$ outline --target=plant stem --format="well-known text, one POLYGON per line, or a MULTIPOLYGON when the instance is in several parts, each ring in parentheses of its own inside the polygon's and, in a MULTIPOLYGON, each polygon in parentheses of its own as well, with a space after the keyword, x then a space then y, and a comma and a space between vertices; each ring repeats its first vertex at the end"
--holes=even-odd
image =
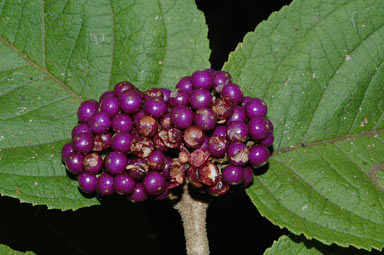
POLYGON ((203 200, 197 200, 192 197, 188 189, 188 184, 185 183, 183 193, 181 198, 174 207, 180 214, 183 222, 184 232, 186 244, 187 255, 209 255, 209 246, 206 228, 206 213, 209 203, 203 200))

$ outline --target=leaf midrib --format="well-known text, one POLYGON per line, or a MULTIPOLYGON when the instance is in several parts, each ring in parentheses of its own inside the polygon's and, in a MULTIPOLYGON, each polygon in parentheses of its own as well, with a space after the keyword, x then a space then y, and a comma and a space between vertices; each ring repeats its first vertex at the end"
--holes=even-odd
POLYGON ((39 65, 17 49, 14 45, 5 39, 1 36, 0 37, 0 41, 10 48, 13 51, 26 61, 32 66, 34 67, 41 72, 45 74, 56 84, 62 87, 72 96, 77 100, 81 102, 82 101, 83 101, 81 97, 65 83, 61 81, 45 68, 39 65))

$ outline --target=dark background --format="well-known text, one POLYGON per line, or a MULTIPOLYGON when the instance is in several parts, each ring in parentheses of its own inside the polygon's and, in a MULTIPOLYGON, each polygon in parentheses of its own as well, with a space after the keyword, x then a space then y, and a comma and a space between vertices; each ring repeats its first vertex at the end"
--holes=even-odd
MULTIPOLYGON (((184 238, 181 220, 178 214, 167 201, 151 201, 134 205, 126 200, 116 199, 106 201, 100 206, 71 211, 61 212, 57 210, 47 210, 45 206, 33 206, 19 203, 15 198, 0 197, 0 243, 10 246, 14 249, 25 251, 30 249, 38 254, 75 254, 185 254, 184 238)), ((281 235, 288 232, 275 226, 260 215, 243 191, 214 200, 208 209, 207 224, 211 254, 261 254, 281 235)), ((247 32, 253 31, 258 23, 266 19, 273 11, 277 11, 283 6, 290 3, 290 0, 272 0, 268 1, 240 0, 225 1, 221 0, 196 0, 198 8, 204 12, 209 29, 210 46, 212 53, 210 60, 214 69, 220 69, 226 60, 228 55, 242 39, 247 32)))

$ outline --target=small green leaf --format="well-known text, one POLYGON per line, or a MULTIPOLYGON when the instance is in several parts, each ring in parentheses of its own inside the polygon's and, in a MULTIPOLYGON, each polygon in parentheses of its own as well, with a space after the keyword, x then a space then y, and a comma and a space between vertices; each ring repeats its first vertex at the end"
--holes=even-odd
POLYGON ((76 180, 69 179, 60 158, 61 147, 70 140, 71 129, 77 124, 76 110, 82 99, 98 99, 102 92, 113 87, 116 82, 127 79, 144 90, 150 87, 174 87, 179 77, 191 74, 194 70, 208 67, 209 49, 207 37, 207 28, 203 16, 192 0, 184 1, 170 0, 158 1, 125 1, 121 0, 105 1, 40 1, 36 0, 8 1, 0 0, 0 105, 0 193, 34 204, 46 204, 49 208, 74 209, 98 204, 97 199, 87 199, 78 192, 76 180))
POLYGON ((275 224, 284 227, 297 234, 303 234, 310 239, 315 238, 327 244, 336 243, 342 246, 352 245, 369 250, 373 248, 380 249, 384 248, 384 187, 383 183, 384 161, 384 56, 384 2, 372 0, 295 0, 291 5, 274 14, 243 39, 224 67, 245 90, 247 94, 264 98, 269 106, 268 116, 275 125, 274 153, 265 174, 256 177, 253 185, 247 191, 251 199, 261 213, 275 224))
POLYGON ((335 245, 327 246, 321 243, 314 240, 309 241, 302 237, 292 235, 288 236, 281 236, 278 240, 274 242, 272 246, 265 251, 264 255, 353 255, 367 255, 371 253, 353 248, 342 248, 335 245))
POLYGON ((29 251, 25 252, 21 252, 14 250, 9 247, 5 245, 0 244, 0 254, 3 255, 32 255, 36 253, 34 253, 29 251))

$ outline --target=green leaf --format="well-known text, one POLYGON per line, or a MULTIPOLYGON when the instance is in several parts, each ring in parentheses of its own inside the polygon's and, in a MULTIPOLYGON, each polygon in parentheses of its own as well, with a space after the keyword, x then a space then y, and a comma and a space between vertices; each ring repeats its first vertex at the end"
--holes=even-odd
POLYGON ((46 204, 49 208, 74 209, 98 204, 96 198, 88 199, 82 196, 77 189, 76 181, 68 178, 60 157, 61 146, 69 141, 71 129, 77 124, 76 110, 82 99, 98 98, 105 90, 113 88, 115 83, 122 80, 129 80, 143 90, 152 87, 174 87, 179 77, 189 74, 195 70, 209 66, 208 58, 210 53, 207 37, 207 27, 203 16, 192 0, 186 1, 169 0, 159 1, 103 1, 39 1, 35 0, 11 1, 2 0, 0 4, 0 105, 0 193, 34 204, 46 204))
POLYGON ((23 254, 27 255, 31 255, 35 254, 35 253, 28 251, 24 253, 25 252, 20 252, 12 249, 9 247, 5 245, 0 244, 0 254, 3 255, 23 255, 23 254))
MULTIPOLYGON (((352 255, 367 255, 372 253, 356 249, 357 248, 342 248, 336 245, 328 246, 316 241, 312 240, 310 241, 305 239, 305 238, 292 235, 288 236, 281 236, 278 240, 274 242, 272 246, 265 251, 264 255, 323 255, 352 255)), ((377 252, 373 254, 378 254, 377 252)))
POLYGON ((285 227, 297 234, 303 233, 309 239, 315 238, 327 244, 336 243, 342 246, 352 245, 369 250, 373 248, 380 249, 384 247, 384 149, 384 44, 384 2, 372 0, 295 0, 291 5, 274 14, 245 37, 243 41, 230 56, 225 68, 245 90, 247 94, 264 98, 269 106, 268 116, 275 125, 274 153, 269 162, 269 169, 255 178, 254 184, 246 191, 260 213, 281 227, 285 227))

